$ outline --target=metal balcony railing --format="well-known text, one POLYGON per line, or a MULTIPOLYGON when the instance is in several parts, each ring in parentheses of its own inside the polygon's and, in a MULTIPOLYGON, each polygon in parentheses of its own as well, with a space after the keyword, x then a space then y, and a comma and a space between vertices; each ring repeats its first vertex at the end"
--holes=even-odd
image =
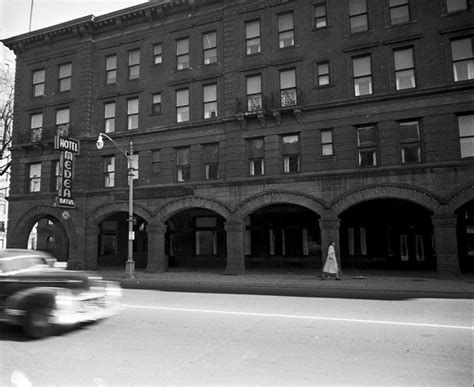
POLYGON ((303 103, 303 94, 301 89, 297 88, 293 88, 289 89, 286 89, 276 93, 272 93, 272 109, 279 109, 292 108, 297 106, 301 106, 303 103))
POLYGON ((62 137, 68 137, 70 127, 68 123, 64 125, 59 125, 52 127, 45 127, 29 129, 18 133, 17 138, 17 145, 35 144, 39 145, 54 142, 54 135, 59 135, 62 137))
POLYGON ((248 114, 261 112, 267 110, 267 106, 266 99, 265 95, 261 94, 253 94, 241 99, 237 99, 237 104, 236 109, 237 113, 244 113, 248 114))

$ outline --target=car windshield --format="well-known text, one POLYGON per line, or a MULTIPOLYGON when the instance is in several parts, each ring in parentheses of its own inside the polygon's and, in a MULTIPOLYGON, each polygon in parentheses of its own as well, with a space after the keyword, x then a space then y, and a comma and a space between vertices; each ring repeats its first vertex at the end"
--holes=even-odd
POLYGON ((42 257, 34 256, 29 256, 25 257, 6 258, 0 260, 0 273, 6 273, 28 269, 32 268, 36 266, 40 266, 47 265, 47 262, 42 257))

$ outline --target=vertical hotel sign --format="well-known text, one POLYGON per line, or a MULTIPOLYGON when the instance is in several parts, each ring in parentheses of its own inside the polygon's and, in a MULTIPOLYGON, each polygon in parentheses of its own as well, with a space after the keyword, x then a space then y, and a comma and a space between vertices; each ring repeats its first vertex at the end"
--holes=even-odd
POLYGON ((59 150, 60 152, 58 184, 58 195, 56 199, 56 206, 63 208, 75 208, 75 202, 72 193, 72 187, 75 156, 79 154, 79 141, 62 137, 57 134, 54 138, 54 149, 59 150))

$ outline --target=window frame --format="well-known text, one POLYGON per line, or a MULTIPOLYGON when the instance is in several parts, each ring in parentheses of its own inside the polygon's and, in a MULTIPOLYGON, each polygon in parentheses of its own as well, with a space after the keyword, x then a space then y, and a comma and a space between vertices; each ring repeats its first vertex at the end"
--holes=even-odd
POLYGON ((185 122, 189 122, 190 120, 190 89, 188 88, 180 88, 182 89, 177 89, 175 93, 176 101, 176 122, 178 123, 185 122), (179 104, 179 97, 178 93, 186 92, 186 103, 182 104, 179 104), (187 119, 180 119, 180 117, 181 111, 186 112, 187 112, 187 119))
POLYGON ((297 87, 297 73, 296 68, 288 68, 279 70, 279 81, 280 107, 286 107, 297 106, 299 101, 298 102, 297 87), (282 83, 283 79, 284 73, 292 73, 292 77, 294 81, 291 85, 284 87, 282 83))
POLYGON ((257 138, 253 138, 247 139, 247 149, 248 167, 249 165, 248 172, 249 176, 265 176, 265 141, 264 137, 259 137, 257 138), (257 141, 262 141, 261 151, 257 148, 251 144, 257 141), (257 168, 254 167, 259 163, 259 169, 260 173, 256 173, 257 168), (256 148, 254 153, 253 148, 256 148), (261 152, 264 154, 258 154, 261 152))
POLYGON ((115 132, 116 116, 116 102, 114 101, 109 101, 104 103, 104 132, 107 133, 111 133, 115 132), (109 107, 113 107, 110 110, 109 107), (109 114, 112 113, 114 114, 109 114))
POLYGON ((72 88, 72 62, 69 62, 61 64, 58 67, 58 91, 61 92, 70 91, 72 88), (66 68, 66 74, 62 73, 62 69, 63 69, 66 68), (67 67, 68 65, 69 71, 67 71, 67 67))
POLYGON ((262 50, 261 43, 261 20, 259 19, 254 19, 245 22, 245 29, 246 51, 246 55, 253 55, 260 54, 262 50), (253 36, 253 35, 249 37, 249 31, 248 27, 252 24, 254 24, 257 23, 258 27, 258 35, 253 36), (252 52, 251 46, 252 47, 258 47, 258 50, 256 52, 252 52), (258 41, 258 45, 252 45, 249 43, 253 41, 258 41))
POLYGON ((108 86, 108 84, 113 84, 117 83, 117 61, 118 57, 117 54, 110 54, 105 57, 105 82, 108 86), (112 61, 112 63, 109 62, 112 61))
POLYGON ((372 95, 373 93, 373 85, 372 60, 372 55, 370 54, 363 54, 365 55, 361 55, 354 57, 352 57, 353 78, 354 92, 354 96, 358 97, 363 96, 372 95), (369 72, 368 74, 356 75, 355 63, 357 60, 361 60, 362 59, 368 59, 369 68, 369 72), (360 94, 360 86, 359 89, 359 94, 357 93, 358 85, 357 81, 365 78, 369 78, 370 80, 369 91, 368 93, 360 94))
POLYGON ((451 11, 449 10, 450 6, 449 5, 450 1, 449 0, 445 0, 444 3, 445 9, 447 14, 449 15, 467 11, 471 10, 470 9, 470 1, 468 0, 464 0, 465 8, 459 8, 451 11))
POLYGON ((403 47, 397 48, 393 50, 394 69, 395 77, 395 87, 397 91, 402 90, 412 89, 417 87, 416 76, 415 52, 413 45, 408 47, 403 47), (397 68, 397 54, 405 51, 410 51, 411 67, 397 68), (401 88, 399 84, 399 75, 402 73, 406 73, 408 72, 412 73, 411 74, 412 87, 407 87, 401 88))
POLYGON ((175 148, 176 156, 176 182, 181 183, 187 182, 191 180, 191 151, 190 146, 185 146, 183 147, 179 147, 175 148), (179 158, 180 160, 179 153, 180 151, 187 152, 187 159, 188 163, 179 164, 179 158))
POLYGON ((460 158, 463 159, 468 159, 470 160, 474 158, 474 150, 471 155, 463 156, 463 155, 462 139, 467 139, 465 138, 471 139, 472 143, 474 144, 474 112, 469 112, 471 113, 467 113, 459 114, 457 116, 457 122, 458 128, 459 140, 460 158), (469 129, 473 132, 467 135, 462 135, 461 132, 462 129, 460 123, 460 117, 472 117, 473 127, 469 129))
POLYGON ((351 34, 360 33, 364 32, 369 30, 370 26, 369 24, 369 20, 367 2, 366 0, 362 0, 364 1, 364 7, 366 9, 362 12, 358 12, 352 13, 351 8, 351 2, 354 1, 358 1, 356 0, 349 0, 348 6, 349 14, 349 22, 350 32, 351 34), (365 29, 355 30, 354 31, 353 24, 353 20, 361 17, 362 16, 366 17, 365 18, 365 29))
POLYGON ((189 37, 185 37, 177 39, 176 38, 175 44, 176 42, 176 70, 180 71, 185 70, 190 68, 190 50, 189 45, 190 41, 189 37), (180 50, 179 43, 181 42, 186 42, 187 45, 186 50, 181 53, 179 50, 180 50), (181 59, 184 59, 182 58, 187 58, 187 62, 185 62, 181 63, 181 59))
POLYGON ((334 157, 334 144, 333 129, 323 129, 321 130, 320 131, 321 151, 321 157, 323 158, 327 158, 334 157), (326 134, 324 133, 329 133, 330 137, 330 141, 325 141, 323 134, 326 134), (325 154, 325 149, 328 149, 326 148, 330 148, 330 153, 325 154))
POLYGON ((42 139, 42 135, 44 115, 43 112, 37 112, 29 114, 30 120, 30 141, 32 142, 36 142, 41 140, 42 139), (36 125, 36 121, 40 121, 41 125, 37 126, 33 126, 36 125), (38 120, 34 119, 38 117, 38 120))
POLYGON ((33 162, 35 163, 30 163, 28 166, 28 193, 34 193, 41 192, 41 181, 42 167, 42 163, 40 162, 33 162), (33 167, 37 167, 37 174, 33 174, 33 167))
MULTIPOLYGON (((208 181, 209 180, 217 180, 220 178, 219 174, 219 156, 220 154, 219 143, 210 143, 202 145, 203 156, 203 160, 204 180, 208 181), (208 151, 212 146, 217 159, 215 160, 208 160, 208 151), (210 175, 212 171, 212 176, 210 175)), ((211 151, 212 153, 212 148, 211 151)))
POLYGON ((155 65, 162 64, 163 60, 163 48, 162 43, 155 43, 157 44, 153 44, 152 48, 153 60, 153 64, 155 65), (157 52, 157 50, 159 47, 159 52, 157 52))
POLYGON ((203 85, 203 117, 204 119, 208 119, 217 118, 218 116, 218 92, 217 83, 209 83, 211 84, 207 84, 203 85), (211 87, 215 88, 214 99, 206 99, 206 88, 210 88, 211 87), (213 107, 211 106, 215 106, 214 110, 208 110, 208 107, 213 107), (216 113, 215 114, 213 118, 212 113, 216 113), (209 113, 208 117, 205 113, 209 113))
POLYGON ((330 60, 325 60, 327 61, 322 61, 316 62, 316 67, 317 87, 320 88, 331 87, 331 83, 330 60), (324 65, 328 66, 327 67, 327 73, 324 73, 320 72, 321 66, 323 66, 324 65), (323 77, 327 77, 327 83, 323 84, 321 83, 321 79, 323 79, 323 77))
POLYGON ((116 186, 115 176, 116 168, 116 156, 114 155, 103 156, 103 175, 104 177, 103 182, 104 188, 112 188, 116 186), (109 167, 113 167, 110 170, 109 167))
POLYGON ((295 33, 294 12, 289 10, 288 12, 281 13, 277 15, 278 35, 278 48, 281 49, 295 46, 295 33), (283 29, 281 25, 282 18, 287 16, 291 14, 291 27, 283 29), (291 39, 291 44, 286 45, 285 40, 287 39, 291 39), (289 37, 282 38, 282 36, 287 34, 291 32, 291 36, 289 37))
POLYGON ((45 94, 45 77, 46 73, 45 68, 34 70, 32 72, 32 93, 33 97, 37 97, 44 96, 45 94), (39 80, 36 78, 37 74, 43 74, 40 76, 38 75, 40 79, 39 80))
POLYGON ((246 81, 246 108, 247 112, 251 113, 255 113, 263 110, 263 105, 262 82, 262 73, 256 74, 250 74, 245 77, 246 81), (259 78, 258 89, 261 91, 254 93, 249 93, 249 80, 254 79, 259 78))
POLYGON ((376 124, 366 124, 362 125, 356 126, 356 137, 358 167, 361 168, 370 168, 379 166, 378 153, 379 144, 378 139, 378 133, 376 124), (369 144, 361 144, 360 131, 364 129, 368 129, 372 128, 374 133, 373 134, 374 140, 369 144), (373 150, 374 159, 373 157, 374 164, 370 165, 363 165, 362 160, 363 162, 362 152, 366 152, 368 150, 373 150))
POLYGON ((451 56, 451 60, 453 72, 453 76, 454 82, 458 82, 471 81, 474 79, 474 36, 465 36, 461 37, 454 38, 450 40, 451 56), (464 53, 460 54, 463 56, 459 59, 455 59, 454 55, 453 44, 455 42, 463 41, 464 40, 469 40, 471 47, 471 56, 464 56, 464 53), (456 64, 466 62, 467 64, 467 79, 455 79, 458 78, 457 72, 458 74, 456 64), (471 70, 472 74, 469 73, 469 70, 471 70), (469 79, 469 74, 471 76, 469 79))
POLYGON ((139 128, 139 97, 135 97, 127 99, 127 130, 134 130, 139 128), (132 104, 132 103, 136 102, 136 108, 135 110, 132 104))
POLYGON ((137 49, 133 49, 128 51, 128 80, 132 80, 139 79, 140 77, 140 64, 141 60, 140 56, 141 56, 140 50, 138 47, 137 49), (136 56, 133 55, 136 54, 136 56))
POLYGON ((326 0, 322 0, 324 1, 319 1, 314 4, 313 5, 313 23, 314 23, 313 27, 316 31, 317 30, 328 28, 329 25, 328 20, 328 9, 326 0), (318 13, 317 9, 321 9, 319 8, 324 8, 324 12, 322 15, 318 15, 318 13), (318 26, 318 21, 321 21, 322 18, 323 20, 324 25, 320 26, 318 26))
POLYGON ((281 135, 282 157, 283 164, 282 166, 283 174, 293 174, 301 172, 301 144, 300 133, 293 133, 291 134, 285 134, 281 135), (285 144, 285 138, 290 138, 293 137, 297 137, 296 151, 291 151, 285 150, 285 145, 287 145, 286 148, 292 147, 289 142, 285 144), (296 157, 296 170, 292 170, 292 161, 294 164, 294 157, 296 157))
POLYGON ((422 142, 421 119, 410 119, 408 120, 398 121, 399 142, 400 150, 400 161, 402 165, 409 165, 422 163, 422 142), (414 123, 416 123, 417 134, 418 138, 417 139, 409 138, 402 138, 402 127, 407 126, 414 123), (406 161, 406 157, 404 151, 407 146, 417 146, 417 160, 413 161, 406 161))
POLYGON ((395 5, 391 5, 393 0, 389 0, 389 7, 390 21, 392 26, 394 26, 408 23, 412 20, 411 19, 410 0, 395 0, 396 1, 403 1, 403 3, 396 3, 395 5), (407 20, 404 19, 403 21, 394 22, 393 14, 392 11, 397 10, 402 8, 407 10, 407 20))
POLYGON ((217 31, 210 31, 202 34, 203 52, 203 65, 207 66, 208 65, 214 64, 218 62, 217 51, 217 31), (214 46, 212 46, 206 47, 206 37, 210 35, 214 35, 214 46), (207 62, 206 61, 207 57, 206 59, 208 53, 212 53, 213 51, 216 55, 209 57, 214 59, 207 62))
POLYGON ((162 94, 161 92, 157 92, 152 94, 151 99, 152 104, 151 108, 152 114, 161 114, 162 112, 162 94), (157 101, 157 99, 159 96, 159 101, 157 101))

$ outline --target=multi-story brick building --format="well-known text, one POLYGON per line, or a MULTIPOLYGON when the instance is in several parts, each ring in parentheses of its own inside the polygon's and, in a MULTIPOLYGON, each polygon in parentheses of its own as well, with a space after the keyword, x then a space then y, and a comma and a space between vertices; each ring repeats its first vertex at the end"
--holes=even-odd
POLYGON ((55 253, 74 267, 94 269, 103 265, 123 264, 127 254, 127 158, 108 138, 100 151, 95 146, 100 131, 127 150, 133 141, 135 238, 133 244, 136 266, 163 272, 170 265, 218 266, 230 273, 242 273, 246 267, 298 265, 309 270, 318 270, 329 243, 335 241, 342 268, 362 267, 435 270, 443 276, 474 269, 474 74, 472 6, 467 0, 274 0, 260 1, 176 0, 167 2, 151 2, 98 17, 86 17, 4 40, 17 56, 16 93, 12 179, 10 198, 10 224, 15 232, 9 238, 9 246, 25 247, 31 228, 43 219, 43 232, 55 253), (58 133, 80 141, 80 154, 76 156, 73 184, 74 209, 68 210, 55 206, 61 170, 52 137, 58 133))

